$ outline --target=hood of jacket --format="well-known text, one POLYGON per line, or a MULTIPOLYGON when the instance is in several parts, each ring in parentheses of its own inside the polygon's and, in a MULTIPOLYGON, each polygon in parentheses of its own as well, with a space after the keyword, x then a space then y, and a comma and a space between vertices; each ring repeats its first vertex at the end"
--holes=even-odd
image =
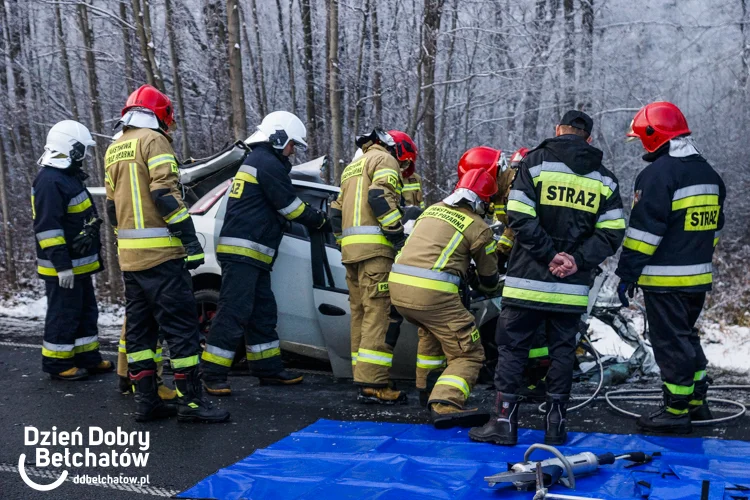
POLYGON ((585 175, 600 168, 602 163, 603 156, 603 152, 587 143, 585 139, 579 136, 570 134, 572 135, 563 135, 543 141, 536 149, 544 149, 566 165, 578 174, 585 175))

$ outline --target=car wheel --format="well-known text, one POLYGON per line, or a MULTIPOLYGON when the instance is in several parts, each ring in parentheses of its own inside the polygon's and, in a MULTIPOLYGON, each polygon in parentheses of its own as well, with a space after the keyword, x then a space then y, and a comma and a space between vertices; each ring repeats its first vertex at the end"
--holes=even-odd
MULTIPOLYGON (((219 290, 213 289, 202 289, 194 292, 201 338, 201 346, 205 349, 206 340, 210 338, 210 326, 217 312, 220 294, 219 290)), ((244 338, 242 338, 236 348, 234 360, 232 366, 232 370, 248 370, 247 364, 244 338)))

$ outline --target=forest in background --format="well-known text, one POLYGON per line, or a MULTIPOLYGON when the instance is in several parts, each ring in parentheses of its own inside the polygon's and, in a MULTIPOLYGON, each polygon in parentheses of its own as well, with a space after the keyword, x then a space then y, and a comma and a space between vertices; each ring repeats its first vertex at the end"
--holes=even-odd
MULTIPOLYGON (((623 143, 624 134, 635 112, 646 102, 662 99, 677 103, 685 112, 701 151, 723 176, 728 187, 727 222, 716 257, 715 289, 707 313, 730 323, 750 324, 750 203, 744 194, 750 189, 747 146, 750 49, 747 0, 240 0, 0 0, 0 195, 0 279, 7 294, 34 281, 35 256, 29 193, 49 127, 61 119, 79 119, 95 133, 98 145, 88 159, 89 185, 102 185, 102 156, 129 92, 148 82, 165 91, 173 99, 178 127, 172 134, 179 159, 209 156, 235 140, 247 137, 265 114, 276 109, 294 112, 307 124, 310 147, 297 161, 328 155, 331 168, 326 177, 333 184, 355 150, 353 136, 379 126, 404 130, 413 136, 420 150, 417 170, 423 175, 427 199, 433 202, 452 190, 458 158, 468 147, 487 145, 512 151, 522 146, 532 147, 554 132, 555 123, 567 108, 583 109, 595 118, 594 144, 604 151, 605 164, 618 176, 625 201, 629 206, 634 178, 644 165, 639 145, 623 143)), ((98 286, 103 300, 120 301, 121 283, 110 232, 106 235, 106 272, 98 276, 98 286)))

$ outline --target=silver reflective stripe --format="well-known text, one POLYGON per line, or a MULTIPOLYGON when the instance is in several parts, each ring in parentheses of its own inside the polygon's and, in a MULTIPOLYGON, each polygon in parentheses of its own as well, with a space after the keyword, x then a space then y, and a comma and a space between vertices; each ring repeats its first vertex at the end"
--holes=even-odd
POLYGON ((42 241, 42 240, 56 237, 63 236, 64 238, 64 231, 62 230, 47 230, 49 231, 45 231, 38 233, 36 233, 36 237, 38 241, 42 241))
POLYGON ((293 202, 291 204, 284 208, 278 210, 278 214, 279 213, 284 216, 288 215, 295 211, 298 207, 302 205, 302 200, 298 198, 295 198, 293 202))
POLYGON ((607 187, 609 187, 614 192, 617 188, 617 183, 611 178, 607 176, 602 176, 601 179, 602 183, 607 187))
POLYGON ((57 344, 50 343, 46 341, 43 341, 43 347, 48 350, 58 352, 68 352, 73 351, 75 346, 72 344, 67 345, 57 344))
POLYGON ((722 230, 716 230, 714 236, 715 238, 719 238, 722 232, 722 230))
POLYGON ((344 237, 353 235, 374 234, 383 234, 381 228, 378 226, 355 226, 343 230, 342 235, 344 237))
POLYGON ((145 238, 168 237, 172 235, 167 228, 148 228, 146 229, 122 229, 118 230, 117 237, 120 239, 136 239, 145 238))
POLYGON ((644 242, 653 245, 658 246, 662 240, 662 237, 648 232, 629 227, 626 232, 626 237, 644 242))
POLYGON ((696 195, 719 195, 719 186, 715 184, 701 184, 690 186, 676 190, 673 196, 673 201, 696 195))
POLYGON ((249 352, 258 353, 269 350, 274 348, 278 348, 280 346, 280 342, 278 341, 274 341, 267 343, 254 345, 250 345, 246 346, 246 351, 249 352))
POLYGON ((223 349, 210 345, 206 345, 206 351, 210 353, 226 359, 233 359, 235 354, 234 351, 223 349))
POLYGON ((645 266, 642 272, 642 275, 658 276, 686 276, 704 274, 712 272, 712 263, 703 264, 680 266, 655 266, 651 265, 645 266))
POLYGON ((360 350, 358 353, 357 361, 365 361, 368 359, 372 360, 385 362, 392 363, 392 355, 388 355, 387 353, 381 353, 385 355, 377 355, 364 352, 360 350))
POLYGON ((603 222, 609 220, 615 220, 619 219, 624 218, 624 213, 622 209, 614 209, 606 212, 600 216, 597 220, 597 222, 603 222))
POLYGON ((585 285, 579 285, 560 283, 551 283, 533 280, 514 277, 506 277, 504 285, 513 288, 517 288, 534 291, 565 294, 570 295, 588 295, 589 291, 589 287, 585 285))
POLYGON ((617 189, 617 183, 611 178, 607 176, 603 176, 600 172, 594 171, 583 175, 575 172, 562 162, 549 162, 545 161, 541 164, 529 169, 530 175, 533 177, 538 177, 542 171, 566 173, 599 181, 604 185, 608 187, 613 191, 617 189))
POLYGON ((440 272, 408 265, 398 264, 394 264, 392 267, 392 272, 433 280, 446 282, 458 285, 460 284, 460 277, 447 272, 440 272))
POLYGON ((68 206, 74 206, 79 204, 83 202, 87 199, 88 199, 88 194, 85 190, 77 195, 73 198, 71 200, 68 204, 68 206))
POLYGON ((231 237, 220 237, 218 243, 220 245, 234 246, 246 248, 254 250, 271 257, 275 256, 275 250, 271 248, 249 240, 231 237))
POLYGON ((509 194, 509 200, 513 200, 518 201, 535 208, 537 204, 526 195, 526 194, 519 190, 511 190, 509 194))
POLYGON ((247 173, 251 175, 257 179, 257 169, 254 167, 247 165, 242 165, 239 171, 247 173))
POLYGON ((93 343, 98 341, 98 335, 87 337, 86 337, 75 339, 75 346, 81 346, 93 343))
MULTIPOLYGON (((97 261, 99 257, 98 254, 94 254, 94 255, 72 260, 72 264, 73 268, 93 263, 97 261)), ((37 259, 37 264, 42 267, 54 268, 53 264, 50 260, 42 259, 37 259)))

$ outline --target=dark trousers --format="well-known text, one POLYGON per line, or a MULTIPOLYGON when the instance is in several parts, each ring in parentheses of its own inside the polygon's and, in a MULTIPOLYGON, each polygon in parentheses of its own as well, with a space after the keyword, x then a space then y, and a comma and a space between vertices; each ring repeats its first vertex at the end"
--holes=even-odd
POLYGON ((707 360, 700 344, 700 339, 695 325, 703 307, 706 293, 658 293, 644 292, 650 340, 654 351, 655 359, 660 369, 663 381, 668 385, 682 387, 684 391, 693 385, 695 379, 699 380, 707 365, 707 360))
POLYGON ((148 270, 123 272, 125 285, 126 307, 126 347, 129 370, 135 373, 145 370, 156 370, 156 364, 154 359, 161 331, 169 347, 172 368, 177 374, 189 371, 199 363, 200 346, 197 310, 192 290, 192 282, 189 272, 185 269, 183 259, 173 259, 148 270))
POLYGON ((45 280, 48 306, 46 315, 43 348, 43 371, 47 373, 59 373, 74 367, 89 368, 98 364, 103 360, 99 351, 98 330, 98 308, 91 276, 77 277, 73 289, 60 288, 57 281, 45 280))
POLYGON ((224 260, 221 264, 222 270, 222 284, 217 312, 212 322, 206 350, 203 355, 203 379, 208 380, 226 380, 236 348, 244 335, 248 362, 252 374, 256 376, 268 376, 277 374, 284 369, 281 358, 278 335, 276 331, 277 317, 277 306, 271 287, 271 273, 251 264, 224 260))
POLYGON ((565 395, 571 392, 573 367, 575 362, 576 336, 580 319, 580 314, 552 312, 508 306, 503 306, 498 322, 496 333, 496 342, 498 346, 498 359, 495 377, 495 386, 498 391, 505 394, 516 395, 521 387, 524 369, 528 360, 529 352, 537 337, 539 328, 543 328, 546 333, 546 341, 549 349, 550 365, 546 380, 548 394, 565 395))

